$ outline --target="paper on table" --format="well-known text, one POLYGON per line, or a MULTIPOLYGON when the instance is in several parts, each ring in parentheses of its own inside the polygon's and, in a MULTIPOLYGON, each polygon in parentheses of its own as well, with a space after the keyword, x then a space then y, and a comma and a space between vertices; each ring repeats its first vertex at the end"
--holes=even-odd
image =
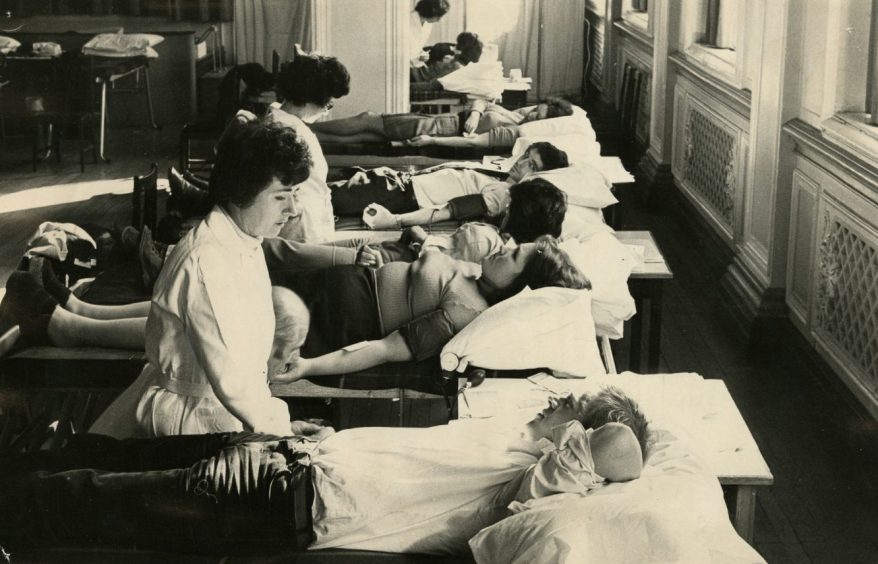
POLYGON ((625 248, 631 253, 634 258, 634 264, 633 268, 637 268, 642 265, 645 261, 645 247, 642 245, 624 244, 625 248))
POLYGON ((528 377, 527 379, 534 384, 543 388, 555 394, 562 395, 570 394, 570 389, 567 384, 547 373, 542 372, 528 377))
POLYGON ((465 414, 461 413, 462 417, 473 417, 473 413, 479 418, 488 418, 506 414, 512 411, 543 407, 546 403, 547 392, 524 396, 518 396, 491 390, 473 390, 464 391, 461 395, 465 397, 465 403, 469 411, 465 414))
POLYGON ((644 263, 659 263, 664 261, 656 245, 652 245, 648 240, 631 239, 624 245, 634 253, 636 248, 642 248, 642 258, 644 263))
POLYGON ((614 184, 619 183, 627 183, 634 182, 635 178, 626 170, 619 157, 602 156, 591 164, 606 177, 608 181, 614 184))

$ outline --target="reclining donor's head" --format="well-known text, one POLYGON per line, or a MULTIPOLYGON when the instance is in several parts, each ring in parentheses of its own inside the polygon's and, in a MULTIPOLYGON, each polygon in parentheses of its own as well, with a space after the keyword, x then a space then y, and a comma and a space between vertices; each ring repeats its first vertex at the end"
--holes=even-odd
POLYGON ((535 142, 530 145, 525 152, 521 155, 508 172, 510 180, 517 182, 521 180, 527 175, 533 173, 553 170, 568 167, 569 163, 568 157, 565 151, 559 149, 548 142, 535 142))
POLYGON ((577 399, 572 394, 564 398, 550 398, 548 406, 527 424, 527 432, 532 439, 551 438, 553 428, 577 419, 585 429, 594 429, 590 441, 596 472, 611 481, 623 481, 637 478, 649 453, 650 431, 648 421, 636 402, 615 386, 606 386, 594 395, 586 395, 577 399))
POLYGON ((308 122, 318 119, 333 106, 333 100, 347 95, 350 91, 350 75, 347 69, 337 58, 317 55, 297 55, 294 59, 282 65, 276 79, 277 98, 285 104, 291 104, 298 107, 311 106, 311 112, 306 112, 313 117, 308 122))
POLYGON ((461 32, 456 39, 456 49, 458 52, 458 61, 463 64, 476 63, 480 60, 483 50, 484 45, 476 33, 468 32, 461 32))
POLYGON ((526 243, 512 249, 507 247, 481 261, 482 272, 479 281, 482 294, 492 303, 497 303, 518 293, 527 286, 534 290, 545 287, 556 287, 576 289, 591 289, 591 283, 586 277, 573 263, 569 255, 560 247, 558 239, 550 235, 542 235, 532 243, 526 243))
POLYGON ((559 117, 569 116, 573 114, 573 107, 571 103, 561 98, 555 97, 548 97, 531 109, 525 116, 524 123, 534 121, 559 117))
POLYGON ((542 235, 550 235, 557 238, 561 236, 563 223, 567 212, 567 195, 551 183, 541 178, 534 178, 511 186, 509 190, 509 203, 500 226, 501 232, 507 233, 519 244, 532 242, 542 235))
POLYGON ((297 185, 305 181, 310 173, 311 157, 307 147, 292 129, 261 119, 240 124, 226 132, 218 144, 215 164, 210 176, 209 191, 213 202, 223 208, 242 231, 254 237, 276 237, 284 223, 298 213, 293 200, 293 194, 297 185))
POLYGON ((308 333, 310 321, 310 314, 308 308, 297 294, 288 288, 277 286, 272 286, 272 298, 275 317, 275 333, 270 357, 268 363, 268 372, 269 376, 285 373, 290 371, 299 357, 299 350, 304 343, 308 333))

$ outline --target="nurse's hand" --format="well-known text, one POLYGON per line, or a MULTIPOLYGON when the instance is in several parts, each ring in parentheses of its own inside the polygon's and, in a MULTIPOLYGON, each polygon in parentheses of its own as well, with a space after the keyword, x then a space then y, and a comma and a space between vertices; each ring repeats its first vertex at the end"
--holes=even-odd
POLYGON ((369 246, 365 246, 360 249, 357 256, 356 265, 360 266, 364 266, 372 268, 380 268, 384 263, 381 253, 369 246))
POLYGON ((322 440, 330 436, 336 432, 333 427, 322 425, 311 420, 297 420, 291 422, 291 431, 293 435, 303 436, 316 441, 322 440))

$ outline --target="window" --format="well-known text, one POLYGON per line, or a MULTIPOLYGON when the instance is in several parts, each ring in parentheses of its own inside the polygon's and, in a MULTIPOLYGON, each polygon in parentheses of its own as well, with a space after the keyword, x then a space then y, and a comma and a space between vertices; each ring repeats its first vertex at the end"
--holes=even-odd
POLYGON ((745 14, 742 6, 743 0, 698 0, 684 3, 682 43, 681 47, 689 58, 695 63, 739 88, 744 88, 748 86, 744 70, 744 57, 738 55, 744 43, 746 26, 742 25, 742 18, 745 14))
POLYGON ((647 31, 649 31, 649 4, 648 0, 623 0, 622 7, 622 19, 632 25, 647 31))

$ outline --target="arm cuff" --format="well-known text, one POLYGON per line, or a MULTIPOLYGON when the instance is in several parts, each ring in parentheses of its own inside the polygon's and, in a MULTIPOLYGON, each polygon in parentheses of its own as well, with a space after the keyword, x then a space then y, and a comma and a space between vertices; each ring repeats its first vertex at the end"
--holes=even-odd
POLYGON ((447 204, 452 218, 456 220, 464 220, 482 217, 487 214, 488 208, 484 198, 481 194, 471 194, 450 199, 447 204))

